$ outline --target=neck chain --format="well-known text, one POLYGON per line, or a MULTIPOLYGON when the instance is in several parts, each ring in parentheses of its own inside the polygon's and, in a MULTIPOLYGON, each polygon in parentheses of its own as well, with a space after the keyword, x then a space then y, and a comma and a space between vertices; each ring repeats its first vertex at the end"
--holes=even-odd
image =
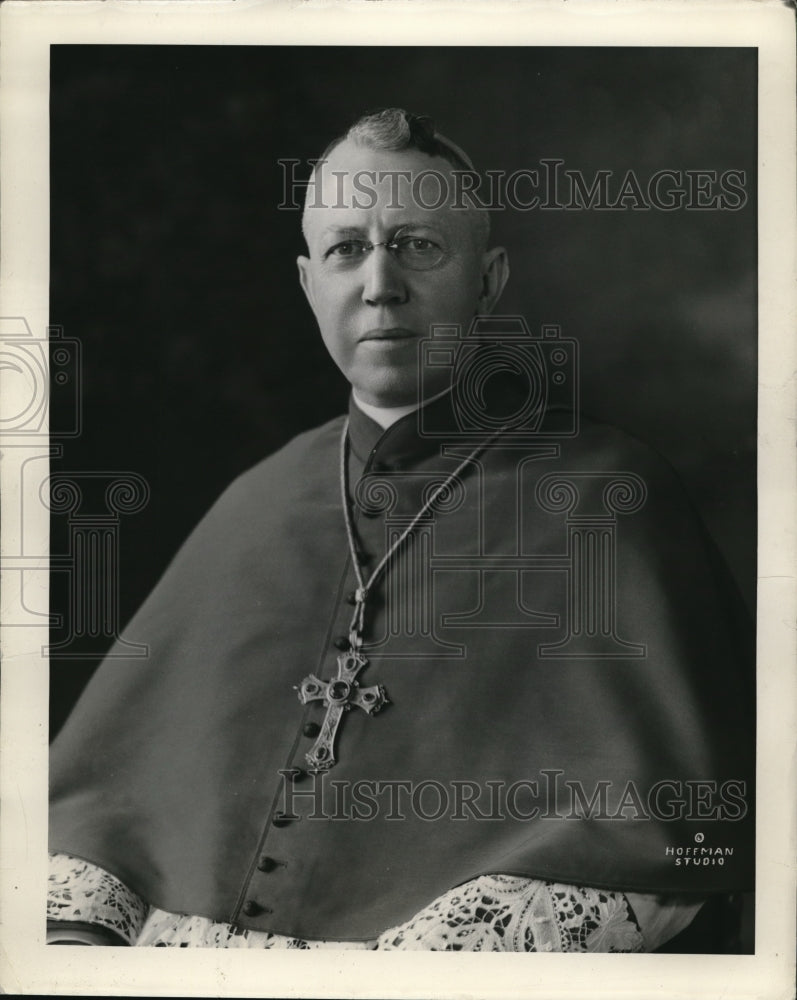
POLYGON ((360 651, 364 626, 365 608, 369 593, 399 549, 425 515, 471 462, 503 432, 504 427, 497 431, 472 451, 440 485, 435 489, 408 525, 385 553, 366 581, 358 561, 353 522, 347 492, 348 418, 344 423, 340 444, 340 493, 350 554, 357 582, 355 593, 355 608, 349 630, 349 650, 339 655, 337 676, 329 681, 323 681, 311 674, 304 679, 298 691, 299 700, 304 704, 313 701, 322 701, 327 710, 315 743, 305 756, 312 770, 324 771, 335 765, 334 741, 343 713, 354 705, 370 714, 378 712, 389 700, 383 686, 377 685, 362 689, 356 677, 369 663, 360 651))
POLYGON ((340 444, 340 473, 339 477, 341 500, 350 554, 358 586, 355 592, 355 608, 350 627, 349 641, 352 648, 358 648, 362 643, 365 607, 369 593, 395 554, 424 516, 447 490, 462 472, 493 438, 478 447, 458 465, 456 469, 432 492, 427 500, 404 530, 391 546, 376 566, 367 581, 364 581, 362 570, 358 562, 352 517, 347 494, 347 485, 348 433, 349 423, 348 418, 344 423, 340 444))

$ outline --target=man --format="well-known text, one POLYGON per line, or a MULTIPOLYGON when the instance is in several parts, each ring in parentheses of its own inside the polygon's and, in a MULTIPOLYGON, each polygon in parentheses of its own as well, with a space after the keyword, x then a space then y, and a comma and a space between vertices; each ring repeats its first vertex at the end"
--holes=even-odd
POLYGON ((195 531, 125 634, 151 648, 147 663, 108 658, 53 746, 50 925, 53 942, 240 947, 349 947, 454 950, 641 951, 661 947, 730 892, 751 887, 751 749, 743 643, 732 634, 732 596, 716 557, 670 469, 649 450, 616 430, 577 418, 574 345, 551 327, 535 338, 518 317, 490 321, 509 273, 504 248, 488 249, 488 216, 457 185, 472 164, 425 119, 392 109, 365 116, 326 150, 308 188, 303 224, 309 254, 298 259, 300 280, 330 354, 353 387, 349 415, 301 436, 234 483, 195 531))

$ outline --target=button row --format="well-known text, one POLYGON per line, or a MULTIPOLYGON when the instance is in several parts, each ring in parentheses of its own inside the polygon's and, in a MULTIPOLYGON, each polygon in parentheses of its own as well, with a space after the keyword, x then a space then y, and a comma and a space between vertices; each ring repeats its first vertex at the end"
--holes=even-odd
MULTIPOLYGON (((242 910, 245 916, 252 917, 273 912, 271 909, 263 905, 252 899, 247 899, 243 905, 242 910)), ((264 873, 271 873, 281 864, 272 857, 263 854, 259 859, 256 866, 258 870, 264 873)))
MULTIPOLYGON (((242 913, 248 917, 252 917, 273 912, 270 908, 266 907, 252 899, 247 899, 242 906, 242 913)), ((262 855, 258 860, 256 866, 259 871, 265 873, 272 873, 280 863, 270 856, 262 855)), ((307 778, 308 772, 301 768, 291 768, 282 772, 284 776, 294 782, 301 782, 307 778)), ((272 818, 272 824, 279 828, 289 825, 297 817, 281 812, 276 812, 272 818)), ((310 738, 317 736, 320 731, 320 726, 314 722, 304 724, 303 731, 304 735, 310 738)))

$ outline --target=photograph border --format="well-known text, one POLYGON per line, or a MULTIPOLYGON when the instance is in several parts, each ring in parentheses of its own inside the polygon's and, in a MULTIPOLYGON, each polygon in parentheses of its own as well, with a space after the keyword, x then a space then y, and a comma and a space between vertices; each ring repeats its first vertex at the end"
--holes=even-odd
MULTIPOLYGON (((40 651, 48 642, 47 626, 4 630, 0 741, 2 949, 0 987, 11 993, 183 995, 439 997, 458 996, 615 996, 622 988, 637 996, 790 996, 794 945, 794 894, 795 578, 795 386, 795 230, 794 19, 786 4, 738 0, 720 2, 520 3, 370 4, 354 0, 306 5, 178 0, 137 3, 80 1, 65 4, 8 0, 0 9, 0 52, 0 317, 23 317, 39 344, 46 344, 49 318, 49 45, 54 44, 385 44, 443 44, 499 46, 527 38, 532 45, 745 45, 759 49, 759 375, 758 762, 756 955, 535 955, 492 955, 374 954, 342 950, 308 953, 101 949, 90 952, 45 948, 43 902, 45 896, 48 665, 40 651), (449 26, 456 16, 456 38, 449 26)), ((21 449, 1 466, 3 507, 20 504, 26 512, 24 531, 48 549, 49 512, 19 493, 21 449)), ((44 558, 39 570, 29 572, 26 585, 37 592, 36 606, 47 606, 50 567, 44 558)), ((21 544, 12 520, 3 530, 0 569, 21 544)))

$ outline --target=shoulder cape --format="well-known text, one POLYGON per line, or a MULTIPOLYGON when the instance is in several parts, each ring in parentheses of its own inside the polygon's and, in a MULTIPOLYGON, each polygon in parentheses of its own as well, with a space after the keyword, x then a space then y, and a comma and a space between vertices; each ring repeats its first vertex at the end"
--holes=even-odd
MULTIPOLYGON (((383 685, 390 703, 376 716, 354 707, 344 712, 336 743, 337 764, 322 776, 309 775, 305 756, 327 711, 319 700, 302 706, 296 692, 306 676, 333 679, 352 613, 349 595, 355 589, 337 484, 341 419, 299 438, 233 483, 196 529, 124 634, 150 647, 147 660, 126 659, 117 647, 96 673, 53 747, 51 846, 98 863, 159 908, 306 938, 368 939, 405 920, 446 890, 482 873, 501 872, 621 891, 707 893, 750 888, 753 874, 753 718, 750 653, 724 569, 671 469, 649 449, 613 428, 584 422, 575 437, 498 440, 467 462, 457 481, 406 541, 369 597, 362 685, 383 685)), ((474 450, 443 400, 420 431, 414 414, 384 431, 353 409, 349 473, 360 558, 372 567, 435 486, 474 450)))

